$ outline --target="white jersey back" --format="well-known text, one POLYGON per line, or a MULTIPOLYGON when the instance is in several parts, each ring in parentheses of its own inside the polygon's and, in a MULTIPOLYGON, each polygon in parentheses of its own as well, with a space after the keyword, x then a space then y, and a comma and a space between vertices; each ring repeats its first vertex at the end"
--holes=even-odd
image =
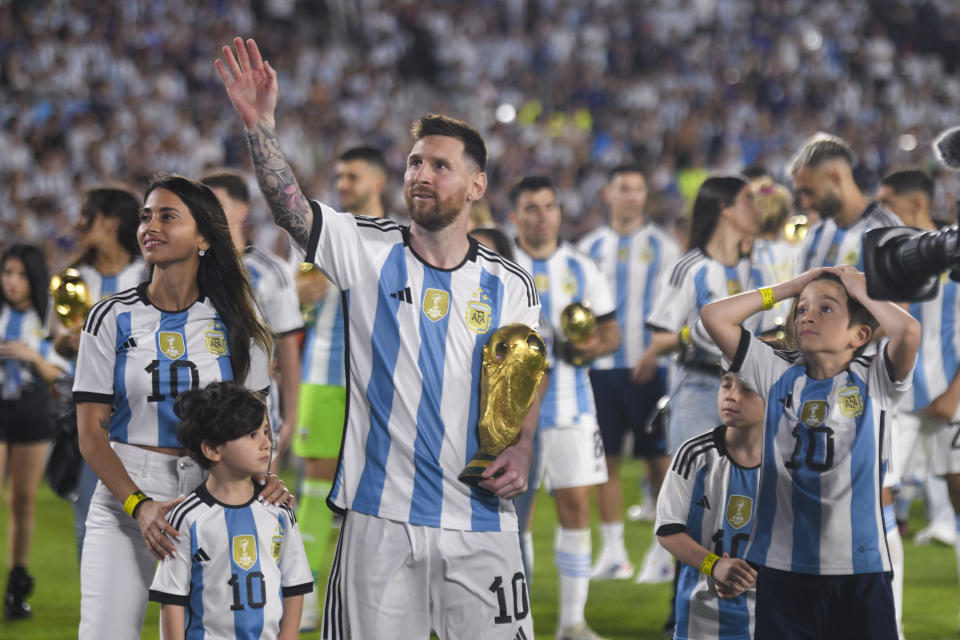
POLYGON ((160 561, 150 589, 149 600, 186 607, 186 637, 210 640, 252 640, 277 638, 283 611, 283 598, 311 592, 313 583, 300 532, 293 511, 253 499, 246 505, 232 506, 217 502, 202 484, 167 515, 167 520, 182 534, 175 542, 177 555, 160 561))
POLYGON ((275 334, 281 336, 301 330, 303 325, 296 288, 288 266, 285 262, 250 243, 243 254, 243 261, 247 269, 257 302, 265 319, 275 334))
POLYGON ((892 382, 885 355, 856 357, 841 374, 826 380, 809 379, 800 353, 776 351, 744 330, 731 370, 766 399, 762 469, 757 505, 757 521, 747 554, 749 562, 785 571, 822 575, 841 575, 890 571, 880 497, 890 413, 910 386, 910 376, 903 382, 892 382))
MULTIPOLYGON (((690 329, 693 342, 693 351, 684 355, 680 365, 719 365, 720 351, 699 324, 700 311, 707 303, 734 295, 749 289, 753 285, 750 260, 742 259, 733 267, 723 265, 699 249, 692 249, 667 268, 653 309, 647 323, 652 328, 677 333, 686 326, 690 329)), ((758 314, 747 320, 752 328, 760 319, 758 314)))
POLYGON ((629 368, 635 366, 647 348, 650 336, 646 324, 653 309, 661 276, 680 255, 679 245, 671 235, 653 223, 647 223, 631 235, 622 236, 605 224, 583 238, 578 245, 581 250, 591 255, 600 265, 614 294, 616 316, 621 335, 621 344, 613 354, 599 358, 591 366, 596 369, 629 368))
POLYGON ((553 342, 562 336, 561 313, 566 306, 575 302, 587 302, 600 321, 613 318, 614 304, 606 278, 595 261, 565 242, 561 242, 552 256, 546 260, 534 259, 515 242, 516 262, 532 275, 541 304, 541 318, 549 326, 541 327, 544 339, 552 338, 548 343, 551 365, 547 389, 541 403, 538 428, 575 425, 583 416, 592 416, 595 422, 594 400, 587 367, 576 367, 559 358, 553 357, 553 342))
POLYGON ((345 327, 341 301, 343 295, 335 286, 328 286, 325 295, 314 304, 314 323, 307 329, 304 342, 301 377, 302 382, 316 385, 339 386, 346 386, 344 362, 345 350, 345 327))
POLYGON ((861 239, 865 232, 874 228, 893 226, 902 226, 903 222, 893 213, 875 203, 871 202, 858 220, 848 228, 842 229, 838 227, 834 218, 819 221, 810 229, 803 243, 803 271, 815 268, 843 264, 853 265, 859 270, 863 270, 862 244, 861 239))
MULTIPOLYGON (((726 426, 720 425, 711 431, 687 441, 680 447, 664 480, 657 503, 656 534, 663 536, 685 533, 706 549, 722 557, 726 552, 730 557, 743 558, 755 520, 759 467, 747 468, 740 466, 728 456, 725 444, 726 426)), ((720 599, 717 594, 714 579, 683 563, 677 587, 676 638, 717 638, 723 640, 748 640, 753 637, 756 592, 754 588, 732 599, 720 599)))
MULTIPOLYGON (((758 288, 763 287, 771 287, 788 280, 801 273, 803 252, 801 246, 782 240, 771 240, 759 238, 754 241, 751 257, 753 268, 754 286, 758 288)), ((762 333, 782 329, 788 320, 792 304, 792 298, 776 302, 773 308, 762 312, 758 332, 762 333)))
MULTIPOLYGON (((59 368, 65 373, 71 372, 71 364, 54 351, 51 341, 47 339, 47 332, 41 319, 32 306, 23 311, 13 309, 4 303, 0 308, 0 341, 14 341, 23 343, 40 354, 44 361, 59 368)), ((3 398, 12 399, 19 397, 21 388, 25 384, 29 384, 47 386, 41 377, 35 374, 33 367, 28 362, 12 359, 0 359, 0 385, 3 389, 3 398)))
POLYGON ((306 253, 345 296, 348 337, 348 394, 347 423, 331 499, 335 506, 401 522, 463 530, 517 530, 513 504, 456 479, 478 448, 477 428, 482 348, 497 327, 516 322, 537 328, 540 307, 531 277, 518 266, 470 239, 468 255, 458 267, 438 270, 422 261, 409 246, 409 228, 390 221, 340 213, 314 202, 314 224, 306 253))
MULTIPOLYGON (((158 309, 148 301, 145 283, 97 303, 88 314, 81 335, 73 390, 76 402, 98 402, 112 405, 109 433, 110 440, 131 444, 178 448, 182 446, 176 438, 177 419, 173 411, 176 395, 183 390, 201 388, 210 382, 233 379, 230 350, 226 329, 208 298, 201 298, 184 311, 169 312, 158 309)), ((250 368, 245 387, 264 392, 269 385, 267 356, 259 346, 252 346, 250 368)))
POLYGON ((147 279, 147 265, 140 256, 134 256, 131 262, 126 266, 115 276, 104 276, 90 264, 80 264, 75 267, 86 284, 94 302, 107 298, 115 294, 135 287, 141 282, 147 279))
MULTIPOLYGON (((922 333, 921 343, 913 379, 913 392, 906 395, 898 408, 906 411, 923 409, 946 390, 960 366, 960 285, 949 278, 949 272, 944 272, 941 277, 939 294, 933 299, 925 302, 910 302, 909 313, 921 323, 922 333)), ((952 419, 960 419, 960 407, 952 419)))

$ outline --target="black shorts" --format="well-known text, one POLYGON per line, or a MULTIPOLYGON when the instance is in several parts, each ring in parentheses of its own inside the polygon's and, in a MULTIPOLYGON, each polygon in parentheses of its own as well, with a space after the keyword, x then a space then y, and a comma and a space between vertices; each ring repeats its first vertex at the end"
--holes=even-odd
POLYGON ((52 401, 49 389, 45 386, 27 386, 21 392, 21 398, 13 400, 0 400, 0 441, 12 444, 39 442, 52 439, 54 431, 54 424, 52 414, 52 401))
POLYGON ((623 454, 623 438, 628 429, 634 433, 633 455, 637 457, 650 458, 666 454, 666 421, 657 419, 651 422, 658 400, 666 394, 666 369, 661 367, 654 379, 644 385, 637 385, 630 380, 630 369, 593 370, 589 372, 597 410, 597 417, 605 450, 610 457, 617 457, 623 454))
POLYGON ((898 640, 891 583, 891 573, 873 573, 825 576, 802 574, 759 567, 757 583, 755 640, 804 640, 812 638, 827 640, 898 640))

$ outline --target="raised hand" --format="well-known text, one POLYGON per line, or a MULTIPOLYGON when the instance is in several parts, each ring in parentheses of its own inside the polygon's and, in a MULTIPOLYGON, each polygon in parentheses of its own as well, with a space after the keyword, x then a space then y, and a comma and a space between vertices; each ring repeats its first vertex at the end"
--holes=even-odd
POLYGON ((246 126, 258 124, 273 128, 275 124, 274 118, 278 92, 277 75, 268 62, 264 61, 257 45, 253 39, 244 40, 237 36, 234 40, 236 58, 230 46, 223 46, 223 60, 217 59, 214 64, 223 82, 230 101, 246 126))

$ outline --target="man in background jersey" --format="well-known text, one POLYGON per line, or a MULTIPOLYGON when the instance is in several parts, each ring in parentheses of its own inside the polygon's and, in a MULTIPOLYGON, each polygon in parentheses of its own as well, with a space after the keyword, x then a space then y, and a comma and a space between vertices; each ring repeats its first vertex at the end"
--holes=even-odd
POLYGON ((348 416, 335 483, 329 501, 345 514, 326 597, 323 626, 325 637, 383 637, 428 638, 431 630, 455 638, 530 638, 534 632, 511 499, 525 491, 539 403, 526 414, 518 440, 491 461, 477 487, 456 478, 477 450, 481 353, 496 329, 515 322, 537 327, 541 307, 530 274, 467 237, 468 209, 486 192, 486 146, 478 132, 465 123, 438 115, 425 116, 411 129, 415 141, 406 165, 404 196, 413 223, 409 226, 341 213, 305 197, 280 149, 274 117, 278 94, 277 73, 264 61, 254 40, 235 39, 215 64, 231 102, 244 124, 258 181, 277 223, 289 232, 296 245, 345 293, 348 337, 348 416))
MULTIPOLYGON (((634 573, 624 544, 623 502, 619 472, 625 434, 630 431, 634 437, 634 454, 647 460, 649 491, 655 500, 670 462, 667 452, 665 426, 662 421, 650 422, 659 399, 667 393, 665 365, 658 367, 652 380, 637 385, 634 371, 651 341, 646 324, 654 303, 658 278, 665 268, 680 256, 679 246, 669 234, 647 220, 644 211, 648 191, 644 175, 637 165, 622 165, 611 170, 603 195, 610 209, 609 222, 584 238, 578 246, 599 262, 615 293, 617 321, 622 339, 617 351, 592 363, 590 375, 598 407, 597 415, 603 440, 609 480, 598 488, 597 499, 601 517, 602 549, 591 572, 591 579, 629 579, 634 573)), ((638 577, 655 582, 663 575, 670 576, 660 565, 673 566, 669 554, 655 552, 647 558, 638 577)), ((663 551, 656 542, 651 549, 663 551)))
MULTIPOLYGON (((344 320, 340 293, 316 268, 306 272, 296 268, 297 287, 301 305, 310 309, 303 347, 299 417, 291 450, 304 461, 304 476, 299 505, 299 518, 309 564, 316 580, 324 562, 333 514, 325 502, 332 488, 341 444, 346 404, 344 320)), ((382 194, 386 184, 387 167, 383 154, 377 148, 362 146, 349 149, 340 155, 336 167, 336 186, 343 211, 374 218, 385 218, 382 194)), ((318 592, 305 595, 301 631, 315 629, 318 624, 318 592)))
MULTIPOLYGON (((300 357, 298 335, 303 328, 296 291, 285 263, 277 257, 247 241, 244 231, 244 225, 250 211, 250 195, 244 176, 232 171, 223 170, 206 175, 201 181, 213 190, 224 210, 234 244, 243 257, 261 311, 274 334, 277 380, 271 390, 271 397, 279 390, 279 417, 273 407, 271 422, 276 434, 275 457, 282 457, 289 446, 294 432, 298 404, 300 357)), ((274 396, 272 404, 277 402, 274 396)))
MULTIPOLYGON (((820 218, 807 233, 802 248, 803 272, 815 268, 849 264, 863 271, 862 236, 868 229, 903 225, 902 221, 895 215, 867 197, 856 183, 853 174, 855 155, 846 141, 830 134, 818 133, 807 140, 791 161, 791 170, 796 194, 802 208, 816 212, 820 218)), ((902 627, 903 543, 894 519, 892 488, 901 481, 895 474, 900 464, 888 465, 885 476, 882 497, 887 540, 893 572, 893 589, 898 627, 902 627)), ((897 450, 888 448, 892 456, 901 455, 897 450)))
MULTIPOLYGON (((551 360, 549 376, 541 404, 538 427, 540 445, 539 468, 530 473, 535 476, 526 493, 535 493, 541 477, 555 499, 558 523, 555 541, 555 560, 559 575, 559 640, 599 640, 598 636, 586 625, 584 613, 589 588, 591 553, 589 493, 592 487, 604 482, 607 477, 603 446, 586 365, 572 363, 562 347, 565 341, 561 321, 563 309, 574 302, 588 304, 597 317, 597 331, 587 342, 571 347, 583 363, 616 350, 620 340, 613 299, 605 276, 592 258, 559 239, 561 212, 553 182, 545 176, 526 176, 509 191, 513 209, 510 218, 518 232, 515 251, 517 262, 533 276, 541 303, 543 328, 551 360)), ((532 565, 533 551, 528 522, 521 522, 528 565, 532 565)))

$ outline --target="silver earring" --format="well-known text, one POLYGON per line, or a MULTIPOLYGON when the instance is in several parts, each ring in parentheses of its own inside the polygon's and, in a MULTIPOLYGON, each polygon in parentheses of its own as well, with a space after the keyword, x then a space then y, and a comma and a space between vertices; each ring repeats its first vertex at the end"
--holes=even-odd
POLYGON ((201 248, 198 252, 199 256, 202 257, 206 254, 205 250, 201 248))

